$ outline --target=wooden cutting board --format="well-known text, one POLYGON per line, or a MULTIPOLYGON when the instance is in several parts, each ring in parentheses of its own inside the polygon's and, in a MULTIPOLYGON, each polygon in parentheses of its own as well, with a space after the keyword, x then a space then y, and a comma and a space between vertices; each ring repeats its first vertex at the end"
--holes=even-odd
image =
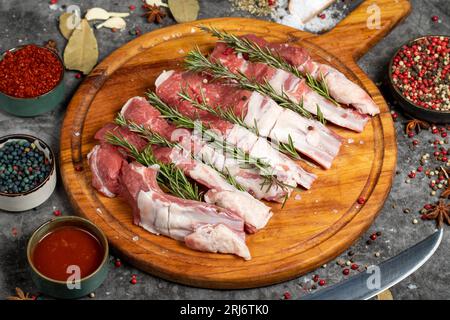
POLYGON ((377 88, 358 67, 355 61, 400 21, 411 10, 407 0, 366 1, 329 33, 317 36, 274 23, 259 20, 236 18, 218 18, 171 26, 145 34, 118 49, 98 65, 80 86, 71 101, 61 131, 60 167, 64 184, 76 214, 90 219, 104 231, 117 254, 137 268, 169 280, 195 286, 213 288, 247 288, 267 285, 291 279, 319 267, 344 251, 369 227, 382 207, 391 186, 396 162, 396 143, 394 129, 388 107, 377 88), (246 239, 253 258, 249 262, 231 255, 203 253, 188 249, 184 244, 162 236, 155 236, 132 224, 132 216, 130 207, 119 198, 109 199, 96 192, 91 186, 91 174, 85 157, 96 143, 93 138, 96 131, 112 120, 127 99, 153 88, 155 78, 164 70, 180 68, 184 55, 197 44, 205 52, 213 48, 215 40, 194 27, 200 24, 206 24, 238 34, 253 33, 270 41, 288 42, 306 47, 317 60, 331 64, 367 90, 381 109, 381 114, 370 121, 363 133, 359 134, 329 125, 346 139, 340 153, 330 170, 307 168, 319 176, 311 191, 300 191, 293 194, 283 209, 277 204, 272 205, 274 215, 266 228, 246 239), (366 24, 373 2, 378 4, 381 16, 381 29, 368 29, 366 24), (356 202, 360 196, 368 200, 363 206, 356 202))

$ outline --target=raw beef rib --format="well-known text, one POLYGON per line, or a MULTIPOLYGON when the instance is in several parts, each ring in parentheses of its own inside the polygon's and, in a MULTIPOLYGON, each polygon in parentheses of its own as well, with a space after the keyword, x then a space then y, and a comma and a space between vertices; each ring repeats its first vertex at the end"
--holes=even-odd
POLYGON ((246 35, 245 37, 256 43, 261 47, 265 47, 277 53, 289 63, 296 67, 303 73, 308 73, 318 80, 324 80, 326 83, 331 96, 338 102, 352 106, 362 113, 372 115, 377 115, 380 111, 378 107, 366 91, 356 84, 351 81, 343 74, 334 68, 326 64, 322 64, 314 61, 306 49, 300 47, 287 44, 270 43, 254 35, 246 35))
POLYGON ((307 119, 292 111, 281 107, 271 99, 258 93, 239 89, 234 86, 212 82, 204 75, 187 72, 166 71, 156 80, 158 95, 168 104, 177 106, 179 111, 192 117, 204 114, 200 112, 187 101, 180 101, 179 92, 183 87, 193 96, 197 98, 205 98, 212 107, 220 107, 226 109, 231 109, 235 114, 243 117, 246 125, 250 127, 256 126, 260 136, 266 137, 278 142, 288 143, 290 136, 296 149, 321 165, 326 168, 330 168, 333 160, 338 154, 341 144, 340 137, 319 122, 311 119, 307 119), (158 80, 164 77, 164 81, 158 80))
POLYGON ((148 130, 158 133, 173 142, 179 143, 188 150, 191 150, 195 158, 213 166, 217 170, 222 173, 232 175, 238 183, 248 192, 258 199, 264 199, 270 201, 282 202, 288 191, 275 185, 262 187, 264 180, 259 174, 257 170, 253 168, 242 167, 238 160, 229 157, 225 157, 224 153, 219 152, 208 144, 203 142, 193 135, 191 131, 184 129, 178 129, 174 126, 168 124, 166 120, 160 117, 159 111, 152 106, 142 97, 132 97, 124 106, 121 111, 122 115, 128 120, 140 125, 144 125, 148 130), (195 143, 196 147, 190 145, 195 143))
POLYGON ((122 190, 121 194, 133 208, 134 223, 157 235, 161 234, 177 240, 184 241, 187 246, 193 249, 203 251, 235 254, 247 260, 251 259, 250 253, 245 243, 244 221, 233 212, 212 205, 195 201, 180 199, 164 193, 159 187, 156 181, 158 167, 146 167, 134 162, 122 166, 121 175, 122 190))

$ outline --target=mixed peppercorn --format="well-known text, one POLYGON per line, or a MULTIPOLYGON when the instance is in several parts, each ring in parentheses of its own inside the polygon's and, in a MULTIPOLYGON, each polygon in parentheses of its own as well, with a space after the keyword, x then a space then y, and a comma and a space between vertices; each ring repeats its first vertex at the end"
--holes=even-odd
POLYGON ((12 194, 26 192, 34 188, 44 181, 51 171, 51 165, 43 152, 36 147, 36 145, 25 140, 13 140, 5 143, 0 149, 0 192, 12 194))
POLYGON ((394 85, 401 93, 406 98, 419 107, 440 111, 450 111, 450 56, 449 37, 428 36, 417 40, 408 45, 404 45, 394 57, 391 72, 392 78, 394 85))
POLYGON ((63 66, 55 53, 48 49, 34 45, 27 45, 15 51, 7 51, 0 63, 0 73, 2 76, 0 79, 0 91, 10 96, 21 98, 31 98, 39 96, 48 92, 54 88, 59 82, 62 76, 63 66))

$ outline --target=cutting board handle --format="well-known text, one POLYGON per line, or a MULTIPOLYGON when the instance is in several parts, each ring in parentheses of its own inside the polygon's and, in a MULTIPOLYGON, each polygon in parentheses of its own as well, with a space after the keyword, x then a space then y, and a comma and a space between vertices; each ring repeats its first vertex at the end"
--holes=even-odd
POLYGON ((353 59, 357 60, 400 22, 403 18, 407 16, 411 9, 410 1, 406 0, 366 0, 354 10, 333 29, 325 34, 318 36, 315 42, 333 52, 338 56, 347 53, 352 55, 353 59), (380 18, 377 25, 377 16, 380 18))

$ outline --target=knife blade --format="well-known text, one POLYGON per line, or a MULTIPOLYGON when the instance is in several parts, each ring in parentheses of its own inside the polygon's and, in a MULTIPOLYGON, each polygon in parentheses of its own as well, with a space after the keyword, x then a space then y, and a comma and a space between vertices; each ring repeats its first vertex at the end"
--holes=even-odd
POLYGON ((302 300, 366 300, 389 288, 403 280, 422 266, 434 253, 439 246, 443 236, 443 229, 440 228, 427 238, 397 255, 383 262, 377 266, 369 266, 366 272, 362 272, 352 277, 347 280, 314 293, 303 297, 302 300))

